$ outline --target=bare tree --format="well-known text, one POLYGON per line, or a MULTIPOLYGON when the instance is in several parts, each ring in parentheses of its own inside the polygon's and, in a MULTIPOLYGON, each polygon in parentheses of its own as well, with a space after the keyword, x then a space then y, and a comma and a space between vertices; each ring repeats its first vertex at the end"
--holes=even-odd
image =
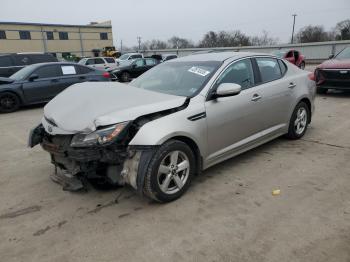
POLYGON ((251 38, 251 45, 256 46, 265 46, 274 45, 278 44, 279 40, 280 39, 271 37, 267 31, 263 30, 262 35, 260 36, 255 36, 251 38))
POLYGON ((299 30, 299 31, 296 36, 298 42, 302 43, 313 42, 319 42, 332 40, 330 35, 329 33, 325 31, 324 27, 319 25, 315 26, 309 25, 299 30))
POLYGON ((225 31, 215 32, 211 31, 206 33, 203 38, 199 43, 199 47, 224 47, 241 46, 245 46, 250 45, 250 38, 240 31, 236 30, 237 31, 229 32, 225 31))
POLYGON ((336 24, 335 31, 335 39, 338 40, 350 40, 350 19, 346 19, 348 20, 344 20, 336 24))
POLYGON ((194 45, 192 41, 184 38, 176 37, 178 36, 174 36, 168 40, 168 44, 169 48, 189 48, 194 47, 194 45))

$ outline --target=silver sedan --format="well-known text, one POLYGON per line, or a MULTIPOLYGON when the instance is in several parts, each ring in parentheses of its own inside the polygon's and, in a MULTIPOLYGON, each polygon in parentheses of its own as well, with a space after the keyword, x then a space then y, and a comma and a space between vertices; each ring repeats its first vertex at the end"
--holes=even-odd
POLYGON ((127 85, 119 83, 84 83, 71 87, 59 95, 45 106, 42 122, 32 130, 29 141, 30 147, 39 144, 50 153, 52 162, 60 172, 52 175, 55 181, 64 181, 66 189, 77 190, 85 185, 80 180, 84 179, 120 185, 129 184, 141 194, 160 202, 167 202, 179 198, 189 187, 192 179, 203 170, 209 167, 283 135, 290 139, 299 139, 305 134, 314 110, 315 84, 312 75, 281 59, 270 55, 238 52, 223 52, 219 53, 198 54, 172 60, 153 68, 127 85))

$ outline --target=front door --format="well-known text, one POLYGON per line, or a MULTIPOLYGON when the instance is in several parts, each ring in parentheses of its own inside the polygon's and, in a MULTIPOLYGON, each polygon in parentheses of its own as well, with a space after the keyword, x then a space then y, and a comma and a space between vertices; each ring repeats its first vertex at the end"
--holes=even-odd
POLYGON ((262 107, 263 98, 261 94, 259 86, 255 86, 255 79, 251 59, 245 59, 233 63, 223 72, 214 86, 214 90, 222 83, 235 83, 241 85, 242 89, 241 93, 235 96, 212 99, 205 103, 206 108, 208 132, 208 150, 209 156, 207 160, 210 162, 215 162, 215 160, 222 157, 248 142, 249 138, 260 131, 264 130, 264 120, 261 116, 263 108, 262 107))

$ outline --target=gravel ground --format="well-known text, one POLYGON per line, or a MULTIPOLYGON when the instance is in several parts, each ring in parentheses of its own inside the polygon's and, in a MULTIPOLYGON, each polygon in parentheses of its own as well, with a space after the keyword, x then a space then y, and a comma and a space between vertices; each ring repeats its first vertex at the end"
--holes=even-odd
POLYGON ((169 204, 158 204, 139 198, 131 188, 121 188, 113 190, 101 190, 91 189, 86 193, 73 193, 65 192, 48 178, 54 170, 49 159, 49 155, 38 147, 31 150, 25 147, 29 129, 39 122, 42 115, 42 107, 31 107, 12 114, 0 115, 0 237, 0 261, 60 261, 247 261, 305 261, 350 262, 350 94, 333 93, 316 98, 316 113, 307 134, 302 140, 291 141, 281 138, 209 169, 196 179, 187 194, 177 201, 169 204), (273 189, 280 189, 282 194, 275 196, 271 195, 273 189))

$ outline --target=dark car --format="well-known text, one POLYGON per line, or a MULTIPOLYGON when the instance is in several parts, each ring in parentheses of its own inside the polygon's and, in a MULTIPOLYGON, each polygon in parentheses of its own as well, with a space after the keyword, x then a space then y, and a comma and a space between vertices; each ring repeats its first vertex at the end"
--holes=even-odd
POLYGON ((133 78, 135 78, 139 76, 156 65, 158 64, 156 60, 152 58, 139 58, 141 59, 136 59, 131 61, 127 61, 123 63, 119 67, 115 69, 110 71, 112 79, 114 80, 118 80, 122 82, 128 82, 133 78))
POLYGON ((315 72, 315 76, 317 87, 317 93, 323 94, 327 93, 328 89, 350 90, 350 47, 347 47, 340 52, 336 55, 331 55, 329 60, 327 60, 321 64, 316 67, 315 72))
POLYGON ((46 102, 50 100, 55 96, 66 88, 74 84, 89 81, 110 81, 110 75, 108 72, 104 72, 90 68, 86 66, 69 63, 55 62, 57 63, 43 63, 30 65, 22 69, 8 78, 0 78, 0 113, 6 113, 16 111, 20 106, 46 102))
POLYGON ((46 53, 14 53, 16 54, 12 54, 0 55, 0 77, 8 77, 10 76, 24 67, 28 65, 39 63, 52 62, 58 62, 57 58, 50 54, 46 53))
POLYGON ((304 70, 305 68, 305 56, 300 53, 299 51, 295 50, 276 50, 278 51, 274 51, 273 54, 280 58, 283 58, 293 64, 304 70))

